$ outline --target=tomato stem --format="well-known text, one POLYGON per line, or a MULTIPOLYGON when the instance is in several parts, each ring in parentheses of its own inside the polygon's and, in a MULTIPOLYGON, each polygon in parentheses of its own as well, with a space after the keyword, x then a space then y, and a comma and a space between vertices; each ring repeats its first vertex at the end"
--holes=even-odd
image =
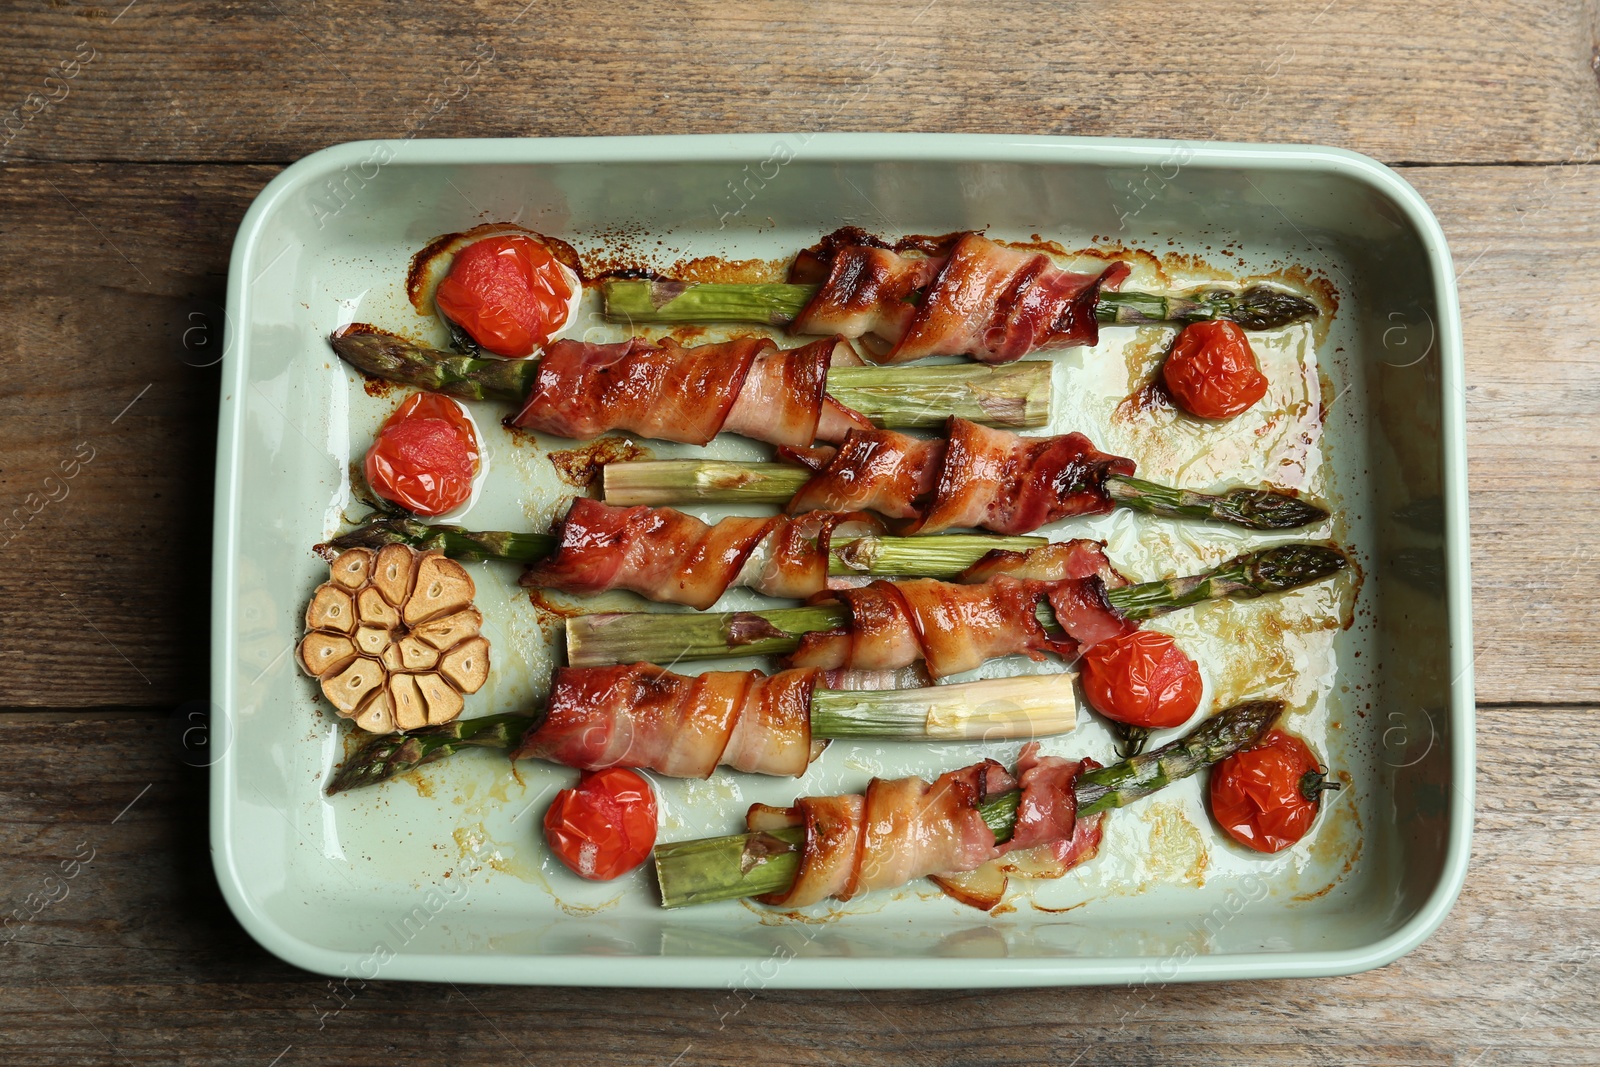
POLYGON ((1327 791, 1336 791, 1342 788, 1341 782, 1330 780, 1326 777, 1327 772, 1322 770, 1307 771, 1301 777, 1298 784, 1298 791, 1306 800, 1314 804, 1320 804, 1322 794, 1327 791))
POLYGON ((1119 741, 1118 755, 1126 759, 1139 755, 1144 749, 1152 732, 1149 728, 1111 721, 1112 731, 1119 741))

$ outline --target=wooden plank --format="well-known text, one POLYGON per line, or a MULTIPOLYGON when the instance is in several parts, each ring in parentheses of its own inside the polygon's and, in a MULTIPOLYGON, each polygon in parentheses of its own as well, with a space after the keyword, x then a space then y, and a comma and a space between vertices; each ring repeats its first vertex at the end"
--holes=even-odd
POLYGON ((1478 696, 1481 701, 1591 701, 1600 695, 1600 679, 1593 674, 1594 620, 1600 613, 1600 553, 1591 531, 1600 528, 1600 494, 1595 493, 1595 463, 1600 454, 1600 414, 1595 383, 1600 379, 1600 310, 1593 281, 1579 264, 1594 263, 1600 246, 1600 166, 1529 168, 1413 169, 1405 173, 1439 215, 1456 259, 1464 320, 1478 696))
POLYGON ((9 565, 0 571, 0 705, 168 704, 206 694, 211 494, 219 370, 216 366, 229 248, 239 217, 276 168, 186 168, 46 167, 12 165, 0 177, 0 218, 4 219, 0 305, 10 328, 0 340, 0 371, 11 385, 0 399, 0 538, 9 565))
POLYGON ((0 986, 0 1060, 16 1063, 267 1065, 305 1063, 494 1065, 573 1062, 575 1048, 591 1063, 1091 1064, 1165 1063, 1294 1065, 1383 1062, 1504 1065, 1590 1063, 1600 1030, 1591 990, 1600 923, 1590 872, 1600 863, 1600 831, 1564 799, 1586 795, 1600 748, 1595 707, 1573 712, 1520 706, 1483 711, 1479 814, 1473 866, 1463 897, 1441 930, 1418 951, 1377 972, 1326 981, 1062 990, 942 992, 619 991, 373 983, 337 1012, 327 982, 268 957, 231 919, 213 882, 207 850, 205 774, 176 762, 159 716, 81 722, 10 721, 0 755, 0 782, 28 784, 0 792, 2 909, 8 914, 62 873, 61 862, 93 852, 58 902, 0 936, 6 978, 0 986))
MULTIPOLYGON (((219 322, 228 247, 239 217, 275 168, 15 165, 0 171, 0 212, 7 239, 0 248, 0 315, 22 327, 0 338, 0 369, 14 385, 0 400, 0 520, 39 508, 6 549, 23 566, 0 569, 0 705, 170 704, 205 695, 207 563, 217 370, 191 366, 210 357, 184 347, 219 322), (63 484, 58 477, 85 442, 94 456, 63 484)), ((1600 308, 1583 265, 1600 256, 1600 167, 1416 168, 1406 172, 1438 210, 1463 272, 1480 699, 1491 702, 1600 700, 1600 679, 1591 668, 1591 620, 1600 614, 1600 557, 1588 532, 1600 526, 1593 474, 1600 430, 1594 383, 1600 356, 1600 308)))
POLYGON ((0 158, 66 160, 288 161, 337 141, 366 137, 566 135, 814 130, 980 131, 1332 143, 1402 162, 1558 161, 1592 156, 1600 115, 1593 56, 1600 32, 1595 0, 1540 0, 1502 10, 1435 0, 1407 6, 1398 25, 1394 5, 1374 0, 1243 5, 1222 19, 1203 2, 1055 5, 1046 16, 1025 0, 895 4, 769 2, 732 7, 701 1, 661 8, 512 2, 439 5, 241 3, 220 7, 194 0, 97 6, 79 0, 17 5, 0 48, 0 100, 12 113, 0 158))

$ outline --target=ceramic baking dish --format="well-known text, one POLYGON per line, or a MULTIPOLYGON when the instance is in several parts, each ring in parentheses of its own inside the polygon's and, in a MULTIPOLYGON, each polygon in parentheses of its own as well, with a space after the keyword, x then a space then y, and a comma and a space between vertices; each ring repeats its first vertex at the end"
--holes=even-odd
MULTIPOLYGON (((1449 253, 1429 208, 1397 174, 1363 156, 1330 148, 985 136, 795 134, 716 137, 368 142, 339 145, 294 164, 269 184, 244 218, 231 260, 214 531, 212 848, 218 880, 240 923, 274 954, 313 971, 364 978, 643 986, 958 987, 1264 978, 1348 973, 1383 964, 1414 948, 1441 922, 1465 878, 1473 804, 1474 727, 1459 319, 1449 253), (1337 505, 1337 519, 1319 532, 1351 547, 1359 568, 1340 588, 1279 607, 1270 640, 1248 606, 1206 608, 1175 624, 1205 651, 1213 691, 1285 692, 1292 720, 1349 779, 1311 841, 1280 857, 1247 856, 1211 831, 1196 780, 1113 816, 1102 857, 985 915, 920 888, 852 902, 819 923, 735 903, 663 912, 645 869, 612 884, 584 884, 548 859, 537 832, 544 803, 573 773, 474 753, 374 790, 325 799, 319 787, 342 751, 339 729, 293 661, 304 598, 327 571, 309 548, 337 530, 349 498, 349 467, 395 400, 369 396, 326 347, 327 333, 354 319, 437 340, 437 329, 404 299, 406 259, 437 235, 507 219, 573 242, 589 261, 781 260, 844 222, 895 235, 984 228, 1001 239, 1055 241, 1064 251, 1122 246, 1154 283, 1269 274, 1314 286, 1338 304, 1331 323, 1260 340, 1263 364, 1285 374, 1286 415, 1233 474, 1303 485, 1337 505)), ((664 839, 731 832, 748 802, 861 787, 872 774, 932 773, 1017 746, 834 745, 801 783, 722 775, 704 783, 660 781, 664 839)), ((1055 430, 1078 427, 1149 464, 1157 447, 1114 401, 1158 349, 1158 333, 1107 329, 1098 348, 1055 354, 1055 430)), ((540 698, 559 649, 549 625, 500 564, 474 569, 498 670, 467 714, 512 709, 540 698)), ((544 528, 570 495, 543 453, 557 442, 513 443, 482 409, 490 486, 460 521, 479 528, 544 528)), ((1252 540, 1231 530, 1174 526, 1121 513, 1055 532, 1106 538, 1115 561, 1140 576, 1229 554, 1252 540)), ((1222 475, 1217 447, 1189 444, 1194 454, 1168 473, 1200 486, 1222 475)), ((1086 719, 1052 750, 1109 756, 1109 738, 1086 719)), ((716 442, 716 455, 756 457, 753 444, 716 442)))

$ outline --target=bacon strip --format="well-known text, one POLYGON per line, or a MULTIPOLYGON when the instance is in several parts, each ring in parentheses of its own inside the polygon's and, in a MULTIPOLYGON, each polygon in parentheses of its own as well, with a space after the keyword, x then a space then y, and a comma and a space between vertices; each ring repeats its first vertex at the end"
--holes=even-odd
POLYGON ((792 456, 818 472, 792 497, 786 509, 791 513, 815 510, 872 510, 896 519, 919 519, 924 502, 938 483, 946 442, 940 439, 923 439, 889 430, 852 431, 831 454, 821 449, 812 449, 807 457, 792 456))
POLYGON ((1076 832, 1074 783, 1081 765, 1056 758, 1036 759, 1036 746, 1027 746, 1016 778, 991 759, 942 775, 931 784, 918 777, 890 780, 873 778, 863 795, 800 798, 788 809, 754 804, 747 814, 747 830, 758 831, 794 826, 804 827, 799 870, 789 889, 758 898, 764 903, 790 908, 805 907, 829 898, 848 900, 861 892, 903 885, 923 877, 946 877, 976 870, 1016 850, 1056 847, 1059 842, 1073 840, 1076 832), (1016 831, 1007 842, 998 844, 978 808, 991 797, 1021 788, 1016 831))
POLYGON ((1024 534, 1066 517, 1107 512, 1114 506, 1104 486, 1108 476, 1133 474, 1134 461, 1099 452, 1085 435, 1073 433, 1050 437, 1025 437, 953 417, 948 422, 946 439, 924 439, 885 430, 853 430, 831 454, 822 449, 784 453, 818 471, 790 500, 788 511, 866 509, 909 522, 906 533, 934 533, 958 527, 981 528, 1004 534, 1024 534))
POLYGON ((587 595, 618 589, 630 590, 658 602, 686 604, 702 610, 709 607, 731 586, 748 586, 767 596, 803 599, 826 589, 831 542, 835 535, 860 536, 883 531, 883 522, 865 514, 818 512, 792 517, 729 517, 713 525, 669 508, 614 507, 589 498, 575 498, 557 530, 558 546, 555 553, 529 566, 520 579, 523 586, 587 595))
POLYGON ((937 876, 931 879, 952 898, 987 912, 1004 898, 1010 876, 1045 879, 1061 878, 1070 869, 1096 856, 1102 838, 1104 811, 1083 818, 1053 800, 1074 785, 1079 774, 1101 766, 1091 758, 1078 761, 1057 757, 1038 757, 1036 743, 1025 746, 1019 758, 1018 775, 1024 791, 1009 852, 971 871, 937 876))
POLYGON ((1107 600, 1106 590, 1127 585, 1126 579, 1112 568, 1103 553, 1104 543, 1083 539, 1054 543, 1023 553, 995 549, 966 570, 957 579, 962 582, 984 582, 1000 574, 1041 584, 1059 624, 1074 639, 1077 654, 1100 642, 1137 628, 1136 624, 1122 616, 1107 600))
POLYGON ((1126 583, 1110 565, 1104 554, 1104 542, 1088 539, 1074 539, 1048 544, 1022 552, 1007 550, 992 550, 960 574, 957 580, 966 583, 983 582, 1000 575, 1026 580, 1052 582, 1070 578, 1100 577, 1110 588, 1126 583))
POLYGON ((850 610, 847 626, 805 634, 788 664, 822 669, 891 670, 924 660, 929 676, 938 678, 974 668, 990 658, 1021 653, 1040 660, 1047 651, 1069 659, 1088 646, 1134 627, 1111 607, 1104 590, 1126 583, 1107 562, 1100 542, 1080 540, 1043 546, 1026 553, 992 552, 954 583, 925 579, 874 582, 862 588, 831 590, 814 598, 812 602, 837 601, 850 610), (1039 599, 1048 598, 1065 633, 1059 637, 1046 633, 1034 613, 1039 599))
POLYGON ((541 725, 523 737, 511 758, 540 758, 587 770, 616 766, 644 768, 677 777, 707 778, 719 764, 750 773, 801 776, 823 746, 811 740, 810 699, 819 678, 815 670, 788 670, 768 677, 758 672, 712 672, 689 678, 645 663, 599 668, 561 668, 556 671, 547 714, 541 725))
POLYGON ((1099 327, 1094 311, 1101 289, 1115 289, 1130 273, 1126 263, 1114 263, 1097 275, 1064 272, 1047 255, 1005 247, 973 231, 934 239, 911 238, 892 248, 854 227, 837 230, 798 258, 789 278, 795 282, 822 281, 820 289, 792 324, 793 333, 832 333, 850 337, 872 336, 888 347, 875 361, 894 364, 936 355, 968 354, 986 363, 1010 362, 1032 351, 1097 343, 1099 327))
POLYGON ((863 588, 832 591, 826 597, 846 604, 851 616, 847 628, 807 633, 788 661, 795 666, 876 670, 893 669, 923 660, 930 676, 936 679, 974 668, 989 659, 1020 652, 1038 660, 1046 650, 1068 657, 1077 650, 1072 640, 1054 640, 1046 634, 1033 612, 1042 590, 1003 575, 981 585, 963 585, 927 579, 875 582, 863 588))
POLYGON ((1003 533, 1022 533, 1069 516, 1104 513, 1114 507, 1105 490, 1105 479, 1112 474, 1131 475, 1135 469, 1134 461, 1098 452, 1086 436, 1076 433, 1032 439, 954 417, 949 423, 947 445, 934 498, 923 518, 915 526, 915 532, 932 533, 956 527, 984 528, 1003 533))
POLYGON ((590 438, 611 430, 623 430, 662 440, 704 444, 724 430, 781 445, 804 447, 818 439, 838 441, 854 428, 871 428, 865 418, 825 394, 827 372, 837 347, 850 348, 838 338, 825 339, 794 349, 780 351, 770 339, 748 338, 684 348, 668 338, 657 343, 635 338, 612 345, 560 340, 545 349, 532 390, 522 410, 508 420, 508 425, 569 438, 590 438))

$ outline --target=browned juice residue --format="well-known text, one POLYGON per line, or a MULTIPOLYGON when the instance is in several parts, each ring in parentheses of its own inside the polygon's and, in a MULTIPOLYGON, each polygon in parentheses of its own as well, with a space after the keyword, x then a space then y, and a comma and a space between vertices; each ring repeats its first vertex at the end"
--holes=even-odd
POLYGON ((529 600, 535 611, 541 627, 548 623, 559 625, 567 619, 580 616, 588 613, 583 607, 550 599, 546 591, 539 589, 529 589, 529 600))
POLYGON ((575 449, 553 451, 547 454, 562 480, 573 487, 586 488, 593 484, 606 464, 648 459, 653 455, 649 450, 624 437, 609 436, 597 439, 575 449))
POLYGON ((829 907, 824 914, 809 914, 798 909, 784 910, 761 904, 750 898, 740 898, 739 903, 756 915, 761 924, 767 926, 783 925, 789 921, 809 925, 818 925, 830 923, 849 913, 847 909, 829 907))
POLYGON ((788 259, 760 260, 756 259, 734 260, 716 256, 708 256, 674 262, 665 273, 670 277, 687 282, 708 283, 737 283, 742 284, 780 282, 786 278, 788 259))
POLYGON ((1037 911, 1053 914, 1062 914, 1085 906, 1091 902, 1087 900, 1063 907, 1057 908, 1043 906, 1034 901, 1030 897, 1029 902, 1033 909, 1037 911))

